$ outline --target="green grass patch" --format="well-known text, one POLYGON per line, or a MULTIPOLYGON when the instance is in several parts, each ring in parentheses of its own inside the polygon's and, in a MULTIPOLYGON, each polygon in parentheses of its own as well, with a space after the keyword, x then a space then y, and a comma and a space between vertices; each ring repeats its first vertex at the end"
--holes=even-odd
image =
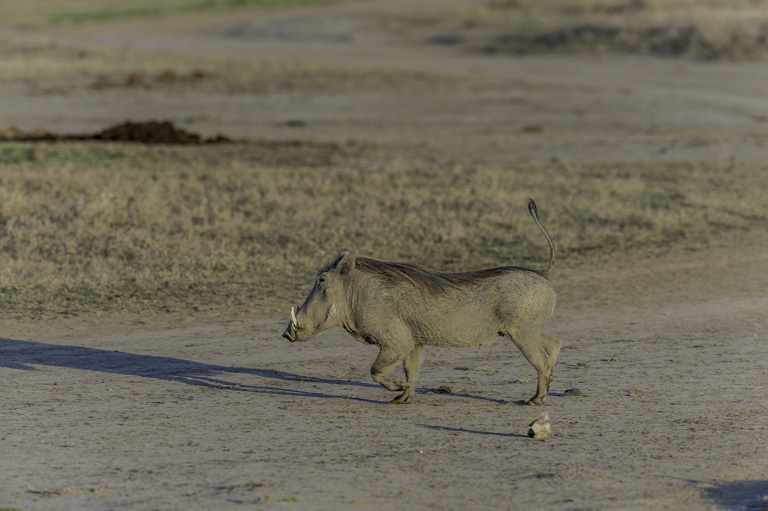
POLYGON ((32 148, 30 144, 0 143, 0 165, 19 164, 23 162, 33 161, 32 148))
POLYGON ((25 6, 15 5, 13 9, 0 6, 0 13, 5 15, 5 21, 30 27, 42 27, 52 25, 93 23, 132 18, 154 18, 163 16, 247 9, 270 8, 286 8, 307 5, 320 5, 338 2, 343 0, 168 0, 161 2, 145 0, 134 0, 129 4, 112 0, 103 1, 91 0, 81 0, 65 3, 54 0, 40 0, 25 6))
POLYGON ((101 147, 97 146, 86 148, 75 145, 56 143, 28 143, 0 142, 0 165, 18 165, 25 164, 36 165, 41 167, 59 164, 92 165, 98 165, 113 161, 128 159, 135 161, 136 158, 152 158, 148 155, 129 155, 116 147, 101 147))

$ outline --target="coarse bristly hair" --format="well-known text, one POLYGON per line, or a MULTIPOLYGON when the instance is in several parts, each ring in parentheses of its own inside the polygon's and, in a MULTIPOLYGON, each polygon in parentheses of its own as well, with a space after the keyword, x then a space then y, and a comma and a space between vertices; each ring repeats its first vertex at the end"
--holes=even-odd
POLYGON ((443 294, 451 290, 474 285, 478 285, 487 279, 512 271, 525 271, 539 274, 534 270, 511 266, 485 269, 465 272, 443 272, 424 266, 410 263, 388 262, 366 257, 356 257, 355 269, 375 276, 383 281, 395 284, 400 283, 409 283, 422 292, 436 294, 443 294))

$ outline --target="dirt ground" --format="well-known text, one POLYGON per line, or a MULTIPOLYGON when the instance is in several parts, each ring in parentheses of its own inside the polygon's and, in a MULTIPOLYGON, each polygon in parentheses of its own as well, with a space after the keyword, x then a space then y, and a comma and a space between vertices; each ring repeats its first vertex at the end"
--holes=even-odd
MULTIPOLYGON (((768 509, 767 337, 768 227, 557 265, 550 278, 558 291, 558 305, 547 331, 565 341, 546 406, 529 407, 517 403, 533 395, 535 372, 508 340, 469 350, 427 349, 414 405, 388 405, 391 394, 371 381, 367 371, 377 352, 335 328, 304 344, 290 344, 280 337, 289 317, 269 311, 247 317, 233 309, 217 315, 169 314, 153 316, 94 315, 33 323, 9 316, 0 321, 0 509, 300 509, 305 510, 624 509, 629 510, 768 509), (544 410, 551 416, 552 434, 543 441, 527 437, 527 424, 544 410)), ((253 92, 224 90, 215 86, 89 89, 65 84, 48 91, 0 80, 4 121, 28 132, 40 126, 57 133, 93 133, 126 120, 166 119, 182 125, 191 117, 198 119, 191 128, 205 136, 333 141, 366 140, 406 146, 423 142, 457 157, 507 162, 601 162, 764 159, 768 137, 768 67, 763 63, 712 63, 629 56, 485 56, 425 42, 423 34, 395 25, 393 15, 418 8, 427 12, 457 1, 344 2, 330 7, 212 14, 55 27, 42 32, 2 29, 1 39, 59 49, 132 48, 190 55, 268 58, 401 72, 427 72, 445 75, 445 87, 423 89, 419 80, 371 84, 369 89, 253 92)))

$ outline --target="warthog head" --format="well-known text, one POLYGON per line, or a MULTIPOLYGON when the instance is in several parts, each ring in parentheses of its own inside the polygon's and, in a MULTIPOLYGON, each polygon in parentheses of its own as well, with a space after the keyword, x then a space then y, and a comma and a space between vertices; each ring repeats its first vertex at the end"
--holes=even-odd
POLYGON ((316 279, 315 284, 305 301, 297 310, 291 309, 291 321, 282 336, 292 342, 307 340, 314 335, 330 328, 341 325, 342 316, 341 311, 348 308, 344 281, 354 267, 356 258, 345 251, 333 262, 320 271, 316 279))

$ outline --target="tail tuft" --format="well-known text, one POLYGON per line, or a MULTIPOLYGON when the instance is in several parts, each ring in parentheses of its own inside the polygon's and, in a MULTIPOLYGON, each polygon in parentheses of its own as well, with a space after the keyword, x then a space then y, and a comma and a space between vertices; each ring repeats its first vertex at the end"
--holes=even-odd
POLYGON ((528 205, 528 209, 530 214, 533 215, 537 215, 538 212, 536 203, 535 202, 532 198, 529 198, 528 205))

